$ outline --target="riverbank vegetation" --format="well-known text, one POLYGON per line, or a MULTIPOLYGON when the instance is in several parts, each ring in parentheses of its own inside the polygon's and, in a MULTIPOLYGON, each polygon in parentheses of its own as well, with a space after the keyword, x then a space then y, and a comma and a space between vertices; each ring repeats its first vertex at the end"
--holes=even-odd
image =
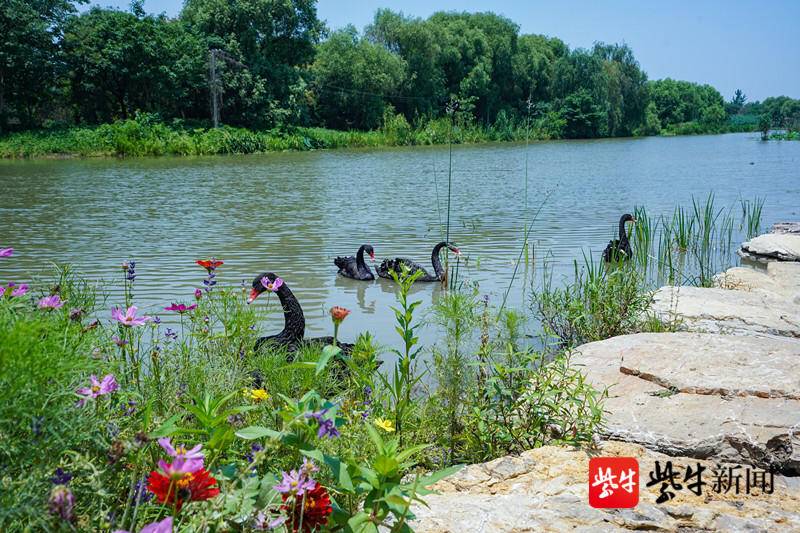
MULTIPOLYGON (((430 483, 468 463, 478 462, 548 444, 589 446, 602 426, 605 392, 588 383, 571 353, 579 344, 628 333, 671 330, 677 325, 660 323, 647 312, 652 290, 663 282, 709 286, 712 271, 731 266, 733 238, 756 235, 760 231, 762 199, 720 207, 712 195, 659 218, 638 207, 632 239, 633 259, 625 263, 606 265, 587 257, 571 279, 553 281, 545 259, 539 282, 535 271, 525 281, 532 291, 528 310, 492 305, 475 284, 452 273, 449 289, 438 296, 430 313, 421 314, 411 292, 414 278, 402 275, 395 281, 397 304, 384 312, 395 316, 400 342, 390 351, 358 324, 347 329, 360 332, 348 357, 332 346, 306 346, 293 355, 279 347, 253 352, 263 316, 260 308, 246 305, 246 289, 225 283, 224 262, 198 261, 197 290, 146 314, 136 308, 137 266, 125 260, 112 285, 85 281, 67 267, 59 267, 52 280, 26 284, 18 280, 0 285, 0 444, 0 527, 4 530, 140 530, 147 523, 171 521, 175 530, 377 531, 379 524, 392 531, 409 531, 410 504, 426 497, 430 483), (428 323, 443 333, 433 345, 421 346, 416 331, 428 323), (542 325, 532 339, 530 324, 542 325)), ((335 336, 348 312, 333 308, 331 329, 335 336)), ((19 251, 0 249, 0 261, 13 261, 19 251)))
POLYGON ((490 13, 439 12, 420 20, 381 8, 362 33, 351 27, 329 32, 317 17, 314 0, 295 0, 279 5, 267 1, 227 4, 205 0, 189 0, 177 18, 146 14, 141 1, 134 1, 129 12, 95 7, 79 15, 72 0, 42 3, 13 2, 0 9, 0 28, 9 38, 0 43, 0 154, 4 157, 28 157, 55 154, 95 155, 214 154, 325 147, 444 143, 451 118, 460 128, 459 142, 754 131, 765 127, 795 129, 800 119, 800 102, 783 96, 750 103, 739 90, 728 103, 712 86, 674 80, 649 80, 627 45, 597 43, 590 49, 571 49, 557 37, 523 34, 512 20, 490 13), (221 132, 212 131, 213 115, 230 127, 221 132))

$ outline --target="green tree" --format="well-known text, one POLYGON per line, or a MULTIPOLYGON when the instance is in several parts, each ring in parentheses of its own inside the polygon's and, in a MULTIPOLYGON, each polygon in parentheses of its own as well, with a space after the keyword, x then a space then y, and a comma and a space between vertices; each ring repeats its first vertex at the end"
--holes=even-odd
POLYGON ((33 126, 42 107, 53 104, 58 98, 58 77, 60 73, 60 65, 58 56, 61 34, 64 22, 75 9, 72 0, 3 0, 0 4, 0 132, 6 129, 11 117, 26 127, 33 126))
POLYGON ((319 115, 326 126, 341 129, 372 129, 380 126, 387 102, 383 95, 396 95, 405 77, 406 62, 398 55, 381 46, 360 38, 353 25, 335 32, 319 46, 316 60, 312 66, 318 99, 317 106, 319 115))

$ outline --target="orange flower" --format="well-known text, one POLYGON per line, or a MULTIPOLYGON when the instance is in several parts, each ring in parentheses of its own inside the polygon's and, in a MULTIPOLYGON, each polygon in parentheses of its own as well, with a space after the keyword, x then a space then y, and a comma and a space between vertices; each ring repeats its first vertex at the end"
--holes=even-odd
POLYGON ((221 260, 218 260, 214 258, 207 260, 197 260, 196 263, 204 268, 209 272, 212 271, 225 263, 221 260))
POLYGON ((213 498, 220 493, 219 488, 215 487, 217 481, 205 468, 193 473, 183 473, 178 479, 173 480, 158 471, 152 471, 148 479, 148 490, 154 494, 160 503, 174 505, 178 513, 185 502, 194 501, 201 501, 213 498))
POLYGON ((350 314, 350 310, 339 306, 335 306, 330 309, 330 314, 335 324, 339 324, 350 314))

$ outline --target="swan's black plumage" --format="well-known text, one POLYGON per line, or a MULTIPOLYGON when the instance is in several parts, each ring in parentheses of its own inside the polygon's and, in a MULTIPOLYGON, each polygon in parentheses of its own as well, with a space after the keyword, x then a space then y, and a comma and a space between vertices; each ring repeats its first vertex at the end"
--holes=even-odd
POLYGON ((434 246, 431 256, 431 261, 434 271, 434 275, 432 275, 419 264, 407 258, 403 258, 385 259, 376 269, 379 277, 391 279, 391 270, 400 274, 402 265, 405 265, 409 270, 409 275, 419 270, 424 273, 416 280, 426 282, 441 281, 445 274, 439 255, 441 249, 445 247, 456 254, 460 255, 459 249, 448 242, 443 241, 434 246))
POLYGON ((358 250, 356 256, 349 256, 345 257, 339 256, 334 259, 334 263, 339 269, 337 274, 357 280, 370 281, 375 279, 371 270, 364 260, 364 252, 368 253, 374 261, 374 251, 372 246, 368 244, 363 244, 358 250))
POLYGON ((605 262, 617 262, 623 260, 629 260, 632 256, 632 251, 625 226, 626 222, 635 222, 635 218, 630 214, 625 214, 620 218, 619 225, 619 239, 610 240, 603 253, 603 258, 605 262))
MULTIPOLYGON (((265 344, 271 344, 288 348, 288 352, 294 352, 304 344, 321 344, 325 345, 333 343, 333 337, 304 338, 305 328, 305 318, 300 304, 285 282, 283 282, 276 292, 284 312, 284 327, 282 331, 275 335, 260 337, 257 341, 255 348, 256 352, 265 344)), ((267 290, 260 281, 265 277, 274 282, 277 277, 275 273, 267 272, 256 276, 253 281, 251 294, 248 302, 252 302, 257 296, 267 290)), ((349 355, 353 348, 353 344, 337 342, 337 344, 344 354, 349 355)))

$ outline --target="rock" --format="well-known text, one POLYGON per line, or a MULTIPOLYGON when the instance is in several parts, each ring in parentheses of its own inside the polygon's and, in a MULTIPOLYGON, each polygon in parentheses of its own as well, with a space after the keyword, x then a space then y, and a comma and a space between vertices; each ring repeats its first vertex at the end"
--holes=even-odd
POLYGON ((588 381, 598 388, 610 388, 604 406, 606 413, 603 437, 637 443, 662 453, 779 468, 785 472, 800 474, 800 391, 800 341, 782 338, 763 338, 694 333, 643 333, 617 337, 580 346, 572 361, 583 367, 588 381))
POLYGON ((714 277, 716 287, 727 289, 749 291, 765 291, 781 298, 786 299, 800 306, 800 262, 769 262, 766 273, 757 269, 745 267, 734 267, 714 277))
POLYGON ((782 531, 800 530, 800 489, 790 486, 784 477, 776 476, 774 493, 769 495, 751 494, 717 493, 713 491, 711 473, 715 466, 708 462, 682 457, 668 457, 634 444, 618 442, 601 442, 596 455, 634 457, 639 461, 640 481, 639 504, 633 509, 595 509, 588 505, 589 452, 564 447, 548 446, 524 452, 521 456, 504 458, 518 466, 511 469, 513 477, 506 479, 491 463, 468 466, 433 486, 440 493, 423 497, 429 508, 416 503, 412 509, 418 518, 409 524, 418 533, 506 532, 601 531, 622 531, 639 530, 668 531, 716 530, 735 531, 750 527, 772 529, 782 531), (698 496, 684 488, 670 501, 657 505, 658 486, 645 487, 657 460, 663 465, 669 459, 682 473, 689 464, 695 469, 698 462, 707 469, 703 496, 698 496), (490 488, 477 480, 486 476, 496 480, 490 488), (555 484, 560 488, 554 493, 550 491, 555 484))
POLYGON ((667 323, 674 324, 678 329, 691 331, 762 336, 780 336, 800 338, 800 305, 772 291, 757 291, 729 290, 718 288, 682 287, 662 287, 655 294, 650 308, 657 318, 667 323))
POLYGON ((757 261, 800 261, 800 234, 792 233, 772 233, 761 235, 743 243, 738 253, 742 257, 757 261))
POLYGON ((770 231, 772 233, 776 233, 780 234, 785 233, 795 233, 800 234, 800 222, 780 222, 773 225, 770 231))

